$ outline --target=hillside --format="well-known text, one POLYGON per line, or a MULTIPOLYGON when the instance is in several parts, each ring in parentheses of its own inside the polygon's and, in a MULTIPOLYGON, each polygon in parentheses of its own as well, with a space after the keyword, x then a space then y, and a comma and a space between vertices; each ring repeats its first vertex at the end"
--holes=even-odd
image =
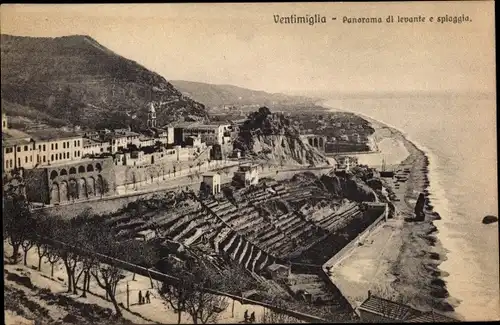
POLYGON ((7 105, 11 111, 23 106, 30 107, 29 115, 39 111, 43 116, 65 121, 70 124, 92 127, 117 127, 131 125, 142 126, 147 115, 148 102, 153 101, 156 105, 159 125, 186 117, 196 119, 208 118, 205 106, 183 95, 161 76, 134 62, 112 52, 88 36, 78 35, 52 38, 19 37, 1 34, 1 83, 2 106, 7 105))
POLYGON ((278 162, 317 166, 324 165, 329 165, 328 159, 315 148, 302 140, 299 134, 298 126, 289 118, 281 114, 273 113, 266 107, 261 107, 258 111, 250 114, 247 119, 241 127, 237 138, 234 143, 234 148, 240 149, 247 156, 251 156, 260 159, 278 162))
POLYGON ((219 85, 179 80, 171 80, 170 82, 180 91, 184 94, 200 102, 202 102, 210 108, 226 106, 254 106, 258 107, 263 106, 282 106, 305 104, 313 104, 318 100, 301 96, 293 96, 277 93, 270 93, 243 88, 231 85, 219 85))

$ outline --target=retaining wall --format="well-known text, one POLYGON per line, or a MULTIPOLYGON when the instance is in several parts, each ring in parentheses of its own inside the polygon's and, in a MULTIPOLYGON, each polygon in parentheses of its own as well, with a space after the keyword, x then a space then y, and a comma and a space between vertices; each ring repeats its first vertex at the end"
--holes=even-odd
POLYGON ((377 225, 381 222, 387 220, 387 216, 388 208, 386 203, 385 205, 385 209, 382 211, 380 216, 370 225, 358 235, 358 236, 345 246, 336 254, 322 266, 324 270, 327 267, 332 267, 332 268, 342 260, 344 256, 346 256, 353 248, 357 247, 358 243, 362 241, 368 234, 372 232, 377 225))

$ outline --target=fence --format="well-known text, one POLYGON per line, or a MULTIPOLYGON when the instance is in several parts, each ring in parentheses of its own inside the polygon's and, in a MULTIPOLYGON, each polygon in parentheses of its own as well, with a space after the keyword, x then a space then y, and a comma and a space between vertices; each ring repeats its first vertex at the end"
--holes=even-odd
MULTIPOLYGON (((89 251, 49 238, 41 237, 44 242, 58 248, 70 249, 72 251, 82 255, 91 256, 97 259, 99 262, 115 266, 121 269, 141 275, 162 282, 177 283, 179 278, 159 272, 159 271, 142 267, 125 261, 94 252, 89 251)), ((279 307, 263 302, 257 301, 228 293, 206 288, 205 291, 212 294, 227 297, 238 301, 243 304, 250 304, 262 306, 272 311, 288 315, 307 322, 314 322, 329 323, 328 320, 315 316, 279 307)))

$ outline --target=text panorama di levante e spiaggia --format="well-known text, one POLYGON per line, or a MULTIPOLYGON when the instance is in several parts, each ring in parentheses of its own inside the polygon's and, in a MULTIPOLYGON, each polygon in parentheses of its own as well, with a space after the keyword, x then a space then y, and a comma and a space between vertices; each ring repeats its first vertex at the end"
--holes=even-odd
POLYGON ((329 17, 321 14, 314 14, 298 15, 294 14, 288 15, 273 14, 274 23, 279 24, 304 24, 308 25, 325 24, 328 22, 333 22, 340 21, 345 24, 384 24, 382 23, 397 24, 429 23, 448 24, 459 24, 472 22, 472 20, 469 16, 464 14, 460 15, 425 16, 421 15, 415 16, 411 16, 389 15, 384 17, 380 16, 372 17, 367 17, 343 16, 339 18, 332 16, 329 17))

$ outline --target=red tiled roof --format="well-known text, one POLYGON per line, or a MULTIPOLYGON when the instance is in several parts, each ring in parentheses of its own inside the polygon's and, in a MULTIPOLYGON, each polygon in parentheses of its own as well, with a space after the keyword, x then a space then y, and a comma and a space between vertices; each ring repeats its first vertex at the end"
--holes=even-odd
POLYGON ((388 300, 371 295, 371 296, 362 303, 359 309, 376 314, 380 315, 384 317, 396 320, 401 320, 401 321, 420 316, 421 312, 409 306, 388 300))
POLYGON ((446 322, 444 323, 451 322, 460 322, 459 320, 452 318, 446 316, 438 313, 432 312, 426 312, 424 313, 423 313, 419 316, 412 318, 408 319, 406 322, 416 323, 427 322, 432 322, 430 323, 439 322, 439 323, 446 322))

